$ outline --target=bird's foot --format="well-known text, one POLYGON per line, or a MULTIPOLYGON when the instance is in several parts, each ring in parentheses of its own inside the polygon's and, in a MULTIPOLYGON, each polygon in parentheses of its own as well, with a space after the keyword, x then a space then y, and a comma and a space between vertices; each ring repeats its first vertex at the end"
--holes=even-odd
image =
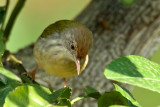
POLYGON ((35 80, 35 75, 38 68, 38 66, 36 66, 36 68, 31 72, 27 72, 23 73, 25 74, 30 77, 31 77, 31 81, 35 80))

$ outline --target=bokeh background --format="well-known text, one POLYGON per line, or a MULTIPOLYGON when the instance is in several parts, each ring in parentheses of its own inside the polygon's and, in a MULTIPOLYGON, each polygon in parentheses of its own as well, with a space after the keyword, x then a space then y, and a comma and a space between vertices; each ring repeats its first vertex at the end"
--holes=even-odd
MULTIPOLYGON (((28 45, 35 42, 46 26, 58 20, 65 19, 74 19, 87 5, 91 0, 40 0, 27 0, 24 7, 20 13, 18 17, 11 33, 10 39, 7 44, 7 49, 11 51, 11 52, 15 52, 22 48, 23 48, 28 45)), ((135 86, 132 92, 131 92, 137 101, 144 107, 156 107, 160 106, 160 94, 142 88, 136 87, 135 86)), ((160 63, 160 49, 158 49, 150 59, 155 62, 160 63)), ((15 5, 17 1, 18 0, 10 0, 9 10, 7 15, 7 19, 8 18, 15 5)), ((0 0, 0 6, 2 6, 5 4, 5 0, 0 0)), ((124 0, 122 1, 126 1, 128 0, 124 0)))

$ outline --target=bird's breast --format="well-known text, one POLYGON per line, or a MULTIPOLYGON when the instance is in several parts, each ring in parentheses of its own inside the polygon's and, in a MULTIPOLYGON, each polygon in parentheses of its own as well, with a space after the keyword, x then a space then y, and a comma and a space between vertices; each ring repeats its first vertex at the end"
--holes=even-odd
POLYGON ((77 75, 76 66, 75 62, 74 61, 73 57, 66 49, 61 43, 61 41, 60 40, 57 44, 57 40, 43 40, 44 39, 37 41, 37 42, 34 47, 33 54, 34 52, 34 56, 39 66, 44 69, 47 73, 61 77, 71 77, 75 75, 77 75))
POLYGON ((75 62, 67 57, 66 56, 65 54, 60 54, 59 52, 59 54, 52 57, 52 61, 51 59, 48 61, 44 61, 49 64, 46 65, 46 63, 44 67, 43 65, 44 70, 48 73, 54 75, 56 75, 60 77, 71 77, 77 75, 76 66, 75 62))

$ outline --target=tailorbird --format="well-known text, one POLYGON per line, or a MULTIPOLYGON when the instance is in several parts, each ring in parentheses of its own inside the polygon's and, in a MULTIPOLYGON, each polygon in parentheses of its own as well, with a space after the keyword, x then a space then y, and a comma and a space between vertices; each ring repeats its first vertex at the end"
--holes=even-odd
POLYGON ((43 32, 36 42, 34 47, 33 52, 35 59, 40 67, 44 69, 48 74, 55 75, 64 78, 64 87, 66 87, 65 78, 71 77, 77 75, 79 75, 85 68, 88 62, 88 53, 92 45, 93 41, 93 36, 91 31, 84 25, 78 22, 69 20, 60 20, 48 26, 43 32))

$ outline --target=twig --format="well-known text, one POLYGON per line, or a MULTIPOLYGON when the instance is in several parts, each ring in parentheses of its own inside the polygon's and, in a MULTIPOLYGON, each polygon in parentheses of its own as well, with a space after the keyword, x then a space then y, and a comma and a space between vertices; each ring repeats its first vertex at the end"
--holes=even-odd
POLYGON ((5 43, 8 39, 10 35, 11 31, 12 28, 15 22, 15 20, 22 8, 23 7, 26 0, 18 0, 18 1, 10 17, 8 22, 4 31, 4 41, 5 43))
POLYGON ((3 54, 3 58, 4 62, 8 62, 11 66, 17 69, 20 74, 20 76, 23 82, 28 83, 34 83, 39 84, 33 80, 32 82, 31 79, 31 78, 26 75, 27 73, 27 72, 23 66, 21 61, 19 60, 12 54, 8 51, 5 51, 4 56, 3 54))
POLYGON ((3 29, 6 17, 8 11, 8 7, 10 2, 10 0, 7 0, 6 2, 5 9, 5 13, 2 21, 1 28, 2 33, 4 29, 3 29))

